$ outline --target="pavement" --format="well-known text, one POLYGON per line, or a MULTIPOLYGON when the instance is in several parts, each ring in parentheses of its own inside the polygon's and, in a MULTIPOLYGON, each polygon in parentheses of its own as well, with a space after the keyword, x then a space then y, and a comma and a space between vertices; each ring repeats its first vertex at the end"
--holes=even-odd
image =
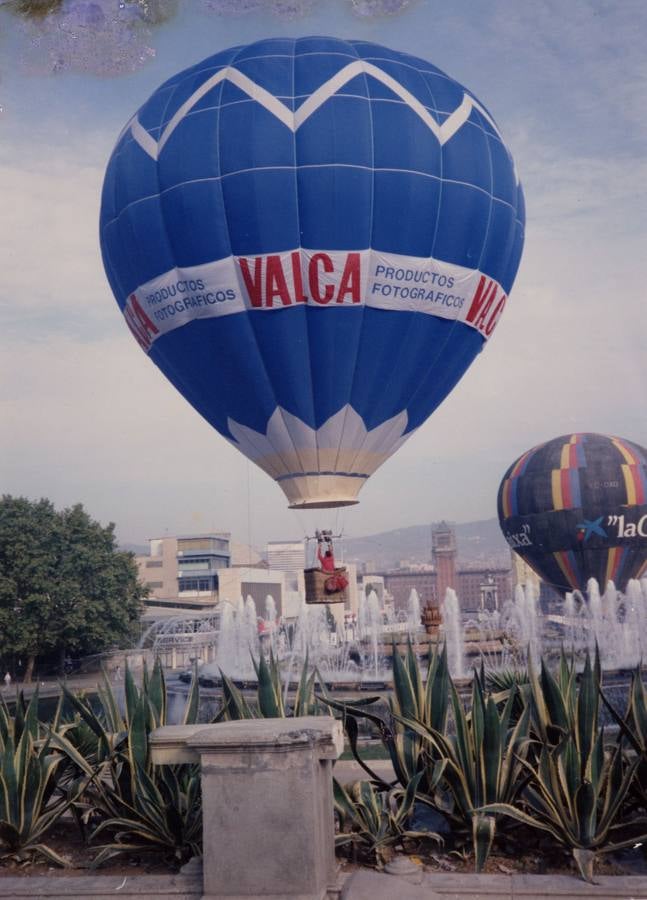
MULTIPOLYGON (((410 875, 392 874, 365 869, 357 869, 347 875, 337 890, 329 892, 327 900, 484 900, 546 900, 553 897, 563 900, 647 900, 647 876, 601 876, 595 885, 588 884, 573 876, 563 875, 483 875, 448 873, 425 873, 421 870, 410 875)), ((201 876, 180 874, 173 876, 165 875, 114 876, 110 875, 7 877, 0 874, 0 899, 5 900, 35 900, 39 898, 50 900, 106 900, 117 897, 127 900, 159 900, 167 897, 173 900, 199 900, 203 897, 201 876)), ((235 900, 255 900, 251 896, 235 900)), ((279 900, 276 894, 266 900, 279 900)))
MULTIPOLYGON (((27 685, 20 681, 14 681, 7 688, 2 681, 0 688, 0 693, 5 700, 13 700, 21 690, 27 700, 38 687, 40 697, 58 696, 61 681, 69 688, 74 691, 85 690, 83 691, 95 690, 97 685, 102 682, 102 675, 98 673, 89 673, 91 674, 74 675, 67 677, 54 676, 35 680, 27 685)), ((113 678, 113 683, 118 683, 113 678)))
MULTIPOLYGON (((360 780, 370 780, 369 774, 353 759, 349 760, 337 760, 334 765, 333 770, 333 774, 339 783, 346 784, 360 780)), ((367 760, 366 765, 387 782, 394 782, 395 776, 390 760, 367 760)))
POLYGON ((564 900, 584 900, 589 897, 598 900, 615 900, 620 897, 626 900, 647 900, 647 876, 601 876, 594 886, 570 875, 493 875, 425 873, 421 871, 408 876, 387 874, 361 868, 352 874, 345 882, 340 895, 340 900, 426 900, 479 900, 483 898, 496 898, 502 900, 544 900, 554 897, 564 900))

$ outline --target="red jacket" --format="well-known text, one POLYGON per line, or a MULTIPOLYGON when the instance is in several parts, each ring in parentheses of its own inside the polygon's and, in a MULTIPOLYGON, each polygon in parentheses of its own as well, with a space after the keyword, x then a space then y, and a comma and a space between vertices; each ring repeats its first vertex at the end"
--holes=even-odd
POLYGON ((323 572, 329 573, 333 574, 335 570, 335 564, 334 557, 331 550, 329 555, 325 555, 321 553, 321 549, 318 547, 317 555, 323 572))

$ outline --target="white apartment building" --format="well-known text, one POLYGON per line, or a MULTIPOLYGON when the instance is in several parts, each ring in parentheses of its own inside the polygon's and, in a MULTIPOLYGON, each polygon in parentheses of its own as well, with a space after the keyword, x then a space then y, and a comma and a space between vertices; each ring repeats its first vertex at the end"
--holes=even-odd
POLYGON ((303 591, 303 571, 306 566, 306 553, 304 541, 269 541, 266 546, 266 552, 269 571, 280 571, 285 573, 286 579, 286 587, 290 590, 303 591))

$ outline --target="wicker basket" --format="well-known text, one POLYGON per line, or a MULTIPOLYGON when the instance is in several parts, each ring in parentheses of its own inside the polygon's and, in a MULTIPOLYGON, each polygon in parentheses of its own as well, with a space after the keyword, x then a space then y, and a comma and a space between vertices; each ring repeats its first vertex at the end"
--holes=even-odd
MULTIPOLYGON (((338 591, 331 592, 326 589, 326 584, 331 577, 331 573, 327 573, 318 568, 310 568, 304 570, 304 574, 306 598, 306 604, 331 604, 345 602, 348 598, 348 588, 338 591)), ((342 575, 346 578, 347 574, 345 567, 339 567, 334 570, 334 575, 342 575)))

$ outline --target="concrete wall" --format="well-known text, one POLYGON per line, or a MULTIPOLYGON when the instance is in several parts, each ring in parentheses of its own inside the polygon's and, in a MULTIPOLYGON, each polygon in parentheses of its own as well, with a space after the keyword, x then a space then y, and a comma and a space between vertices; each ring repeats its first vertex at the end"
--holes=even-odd
POLYGON ((276 605, 278 615, 283 616, 283 599, 285 591, 285 582, 284 573, 263 568, 237 567, 219 570, 219 596, 221 604, 225 599, 235 604, 242 595, 244 600, 247 594, 251 594, 255 600, 258 614, 264 617, 264 605, 266 593, 272 595, 276 605), (253 590, 254 585, 259 586, 259 590, 253 590))
POLYGON ((151 550, 149 555, 136 557, 140 580, 149 585, 151 597, 162 599, 173 599, 178 597, 177 566, 177 537, 165 537, 150 540, 151 550))

